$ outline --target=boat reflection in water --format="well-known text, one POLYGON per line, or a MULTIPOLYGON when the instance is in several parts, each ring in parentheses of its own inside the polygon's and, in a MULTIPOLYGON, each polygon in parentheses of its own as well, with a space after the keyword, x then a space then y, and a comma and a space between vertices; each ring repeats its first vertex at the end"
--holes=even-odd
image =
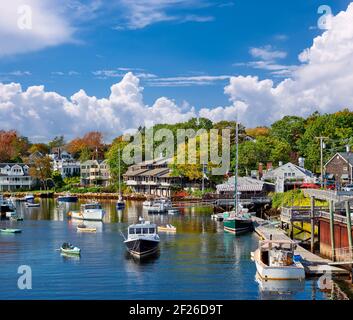
POLYGON ((263 280, 256 272, 256 281, 259 285, 259 289, 261 297, 261 299, 265 300, 272 299, 276 298, 276 296, 280 299, 292 299, 294 294, 306 291, 305 290, 305 280, 263 280))

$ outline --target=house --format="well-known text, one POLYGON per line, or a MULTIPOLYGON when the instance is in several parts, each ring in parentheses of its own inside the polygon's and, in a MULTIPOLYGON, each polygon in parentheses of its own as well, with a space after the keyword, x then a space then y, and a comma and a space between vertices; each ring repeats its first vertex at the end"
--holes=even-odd
POLYGON ((330 180, 334 180, 341 184, 348 183, 352 183, 353 179, 353 153, 347 152, 341 152, 335 154, 324 166, 325 177, 330 180))
POLYGON ((98 185, 107 186, 110 184, 111 178, 109 166, 106 160, 90 160, 83 162, 80 166, 80 176, 81 184, 86 186, 89 185, 98 185))
POLYGON ((159 158, 160 159, 146 161, 130 166, 125 174, 123 174, 123 178, 127 186, 129 186, 134 192, 138 193, 151 194, 161 196, 171 196, 173 186, 181 186, 183 180, 179 177, 173 177, 169 165, 172 161, 172 158, 167 159, 159 158))
MULTIPOLYGON (((237 184, 238 184, 237 189, 241 193, 240 197, 242 198, 263 197, 267 196, 269 192, 274 191, 274 184, 259 180, 248 177, 238 177, 237 184)), ((217 191, 217 194, 227 197, 233 198, 234 196, 235 189, 234 176, 230 177, 226 183, 217 185, 216 187, 217 191)))
POLYGON ((20 163, 0 163, 0 191, 7 191, 26 190, 30 190, 34 184, 34 180, 32 178, 29 174, 29 165, 20 163))
POLYGON ((54 152, 49 155, 49 158, 51 158, 52 167, 53 171, 57 171, 61 173, 62 178, 77 176, 80 176, 80 162, 74 159, 71 154, 65 151, 61 151, 61 149, 58 149, 58 151, 54 152))
POLYGON ((276 191, 281 192, 297 187, 301 186, 303 182, 315 182, 316 178, 312 172, 308 170, 301 166, 296 165, 292 163, 288 163, 278 167, 274 169, 267 170, 262 176, 262 180, 268 181, 276 183, 276 191))

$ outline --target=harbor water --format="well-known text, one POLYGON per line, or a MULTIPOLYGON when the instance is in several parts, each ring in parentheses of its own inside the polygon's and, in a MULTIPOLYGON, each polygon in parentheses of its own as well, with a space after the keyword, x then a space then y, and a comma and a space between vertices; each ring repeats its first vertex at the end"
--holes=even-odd
POLYGON ((325 293, 319 290, 317 279, 300 282, 262 282, 256 278, 256 266, 251 260, 251 252, 257 248, 259 239, 255 233, 239 237, 223 232, 222 224, 211 219, 211 210, 206 208, 194 208, 182 209, 179 215, 149 215, 143 212, 142 202, 129 202, 123 211, 116 211, 114 201, 102 201, 103 208, 107 211, 103 222, 86 222, 85 225, 97 228, 97 233, 77 233, 76 228, 80 222, 68 219, 66 214, 72 210, 78 210, 81 203, 71 204, 66 203, 58 204, 54 199, 42 199, 40 208, 26 208, 23 203, 17 203, 17 211, 25 218, 23 222, 0 221, 1 227, 22 228, 22 234, 0 234, 0 299, 187 299, 191 300, 202 299, 252 300, 265 299, 321 300, 330 298, 325 293), (177 234, 160 234, 161 241, 159 255, 151 259, 140 261, 127 256, 122 234, 126 234, 128 225, 137 221, 139 216, 144 216, 146 220, 162 225, 169 223, 177 227, 177 234), (28 266, 32 269, 32 290, 20 290, 18 286, 19 273, 18 268, 23 265, 28 266), (81 257, 72 257, 62 256, 58 250, 63 242, 68 241, 81 248, 81 257))

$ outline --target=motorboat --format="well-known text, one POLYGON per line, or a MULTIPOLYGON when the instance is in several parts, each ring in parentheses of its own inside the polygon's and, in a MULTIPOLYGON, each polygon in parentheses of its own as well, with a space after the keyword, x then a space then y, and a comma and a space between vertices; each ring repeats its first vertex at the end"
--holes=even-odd
POLYGON ((165 225, 167 226, 158 226, 158 232, 171 232, 175 233, 177 231, 176 227, 170 224, 165 225))
POLYGON ((17 211, 15 206, 13 202, 10 200, 4 198, 3 195, 0 195, 0 217, 8 219, 9 218, 17 217, 17 211))
POLYGON ((59 202, 67 202, 74 203, 78 201, 78 197, 70 194, 71 193, 65 193, 67 194, 58 197, 57 200, 59 202))
POLYGON ((33 208, 40 207, 40 203, 36 203, 32 202, 34 203, 28 202, 26 202, 25 205, 27 208, 33 208))
POLYGON ((160 239, 157 232, 157 225, 144 220, 145 219, 140 218, 139 223, 130 225, 128 228, 128 235, 124 242, 126 246, 127 250, 131 255, 139 258, 148 256, 153 254, 157 252, 159 247, 160 239))
POLYGON ((170 200, 171 199, 162 198, 154 200, 151 206, 147 207, 147 212, 151 214, 154 214, 165 213, 172 209, 172 204, 170 200))
POLYGON ((34 200, 35 198, 33 194, 27 194, 23 199, 24 201, 29 202, 34 202, 34 200))
POLYGON ((97 202, 94 202, 90 203, 82 204, 80 208, 80 211, 72 211, 68 213, 69 216, 74 219, 85 220, 102 221, 104 216, 105 212, 102 208, 101 204, 97 202))
POLYGON ((294 252, 296 248, 296 243, 290 240, 265 240, 259 242, 259 247, 256 251, 252 253, 252 257, 255 262, 258 274, 262 279, 269 280, 301 280, 305 279, 305 271, 301 262, 295 258, 294 252))
POLYGON ((168 212, 169 215, 173 215, 178 214, 181 212, 177 209, 169 209, 168 212))
POLYGON ((81 249, 75 246, 70 243, 64 242, 60 249, 60 250, 62 253, 67 254, 80 255, 81 251, 81 249))

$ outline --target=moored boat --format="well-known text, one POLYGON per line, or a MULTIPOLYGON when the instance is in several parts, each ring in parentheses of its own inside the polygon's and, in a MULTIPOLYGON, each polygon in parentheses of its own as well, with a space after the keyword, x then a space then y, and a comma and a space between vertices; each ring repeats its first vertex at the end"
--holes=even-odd
POLYGON ((165 225, 167 226, 158 226, 158 232, 171 232, 175 233, 177 230, 178 229, 174 226, 170 224, 165 225))
POLYGON ((132 255, 139 258, 149 256, 157 252, 159 247, 160 239, 157 232, 157 225, 144 220, 140 218, 140 222, 136 224, 130 225, 128 229, 128 236, 124 242, 126 246, 128 252, 132 255))
POLYGON ((237 235, 240 235, 253 231, 253 222, 250 214, 246 213, 232 212, 229 215, 229 217, 225 218, 223 223, 224 225, 224 231, 230 233, 237 235))
POLYGON ((301 262, 294 259, 294 252, 296 245, 292 240, 266 240, 259 242, 259 247, 252 255, 256 265, 258 275, 263 279, 268 280, 301 280, 305 279, 305 271, 301 262))
POLYGON ((35 198, 33 194, 27 194, 23 199, 24 201, 29 202, 34 202, 34 200, 35 198))
POLYGON ((60 195, 57 199, 58 202, 68 202, 73 203, 78 201, 78 197, 70 194, 71 193, 66 193, 65 195, 61 196, 60 195))
POLYGON ((82 204, 80 208, 80 211, 73 211, 68 213, 69 216, 74 219, 84 220, 101 221, 102 221, 104 216, 105 212, 100 204, 96 202, 91 202, 93 203, 82 204))
POLYGON ((96 228, 85 226, 87 225, 78 225, 77 228, 77 232, 95 233, 97 230, 96 228))
POLYGON ((20 229, 15 229, 7 228, 3 228, 5 229, 0 229, 0 232, 3 233, 20 233, 23 231, 20 229))
POLYGON ((36 203, 32 202, 34 203, 28 202, 26 202, 25 205, 27 208, 33 208, 40 207, 40 203, 36 203))
POLYGON ((16 208, 14 204, 11 200, 7 199, 5 199, 1 194, 0 196, 0 217, 3 218, 10 219, 8 218, 13 218, 17 217, 17 212, 16 208))
POLYGON ((67 254, 80 255, 81 251, 81 249, 75 246, 70 243, 64 242, 60 249, 60 251, 63 253, 67 254))

